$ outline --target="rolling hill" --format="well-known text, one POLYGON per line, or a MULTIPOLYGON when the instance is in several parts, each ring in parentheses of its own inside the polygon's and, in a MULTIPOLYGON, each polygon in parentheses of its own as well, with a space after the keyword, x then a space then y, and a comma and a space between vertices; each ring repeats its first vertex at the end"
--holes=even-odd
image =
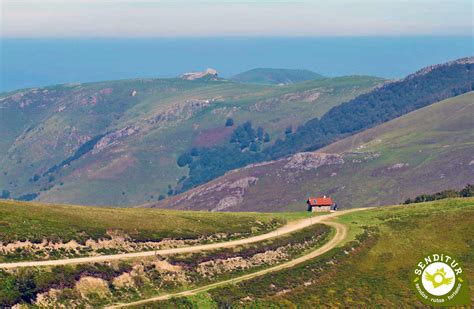
POLYGON ((307 70, 287 69, 265 68, 256 68, 239 74, 232 77, 231 80, 242 83, 254 84, 271 85, 282 85, 296 83, 304 81, 313 80, 324 78, 323 76, 314 72, 307 70))
POLYGON ((298 153, 287 158, 256 164, 228 173, 222 177, 184 193, 160 202, 146 205, 150 207, 220 211, 268 211, 299 210, 306 209, 305 201, 308 195, 329 195, 334 197, 340 208, 385 205, 400 203, 407 199, 423 193, 432 193, 447 189, 459 189, 474 181, 474 125, 472 119, 474 112, 474 91, 433 104, 373 128, 343 139, 315 152, 298 153))
POLYGON ((267 231, 284 223, 285 217, 277 215, 255 213, 223 214, 210 214, 202 212, 187 212, 179 211, 111 208, 107 207, 100 208, 96 207, 72 205, 58 205, 6 200, 0 200, 0 237, 2 245, 22 240, 28 240, 39 244, 42 240, 68 242, 72 240, 81 241, 89 238, 95 240, 110 237, 111 232, 118 231, 136 241, 157 241, 167 238, 190 238, 221 233, 251 233, 254 228, 259 225, 267 231))
MULTIPOLYGON (((210 181, 232 170, 305 151, 316 150, 347 136, 362 131, 438 101, 470 91, 474 84, 474 58, 470 57, 425 68, 401 80, 388 82, 378 78, 363 76, 324 78, 281 86, 244 84, 218 78, 214 73, 203 78, 147 79, 128 80, 85 84, 71 84, 23 90, 0 95, 0 197, 49 202, 97 205, 127 205, 159 201, 210 181)), ((254 184, 254 179, 250 178, 236 186, 243 189, 254 184)))
MULTIPOLYGON (((441 247, 463 265, 462 282, 473 279, 474 258, 471 238, 473 227, 471 220, 474 209, 474 198, 456 198, 424 203, 342 211, 326 215, 303 212, 284 214, 183 212, 152 209, 118 209, 63 205, 44 205, 13 201, 0 201, 0 212, 7 221, 0 223, 0 234, 6 237, 8 243, 0 243, 0 306, 67 307, 124 307, 195 308, 303 306, 307 307, 348 305, 361 307, 365 304, 422 306, 410 286, 410 276, 419 259, 441 247), (289 220, 299 219, 269 233, 264 232, 289 220), (138 249, 147 254, 123 254, 138 249), (5 222, 12 225, 5 228, 5 222)), ((469 292, 467 286, 459 292, 466 296, 469 292)))
MULTIPOLYGON (((352 233, 351 237, 342 245, 321 256, 291 268, 249 280, 207 290, 195 295, 148 304, 153 307, 167 308, 180 306, 190 308, 281 308, 356 307, 378 306, 383 307, 426 307, 416 296, 410 284, 411 273, 419 260, 429 252, 438 252, 440 248, 462 262, 466 278, 471 283, 474 279, 474 254, 472 239, 473 227, 471 218, 474 214, 474 198, 445 200, 408 206, 401 206, 377 208, 341 216, 336 220, 349 226, 352 233)), ((473 292, 471 284, 470 290, 463 290, 467 299, 473 292)))
POLYGON ((189 166, 189 176, 177 185, 176 192, 182 192, 220 176, 231 170, 248 165, 284 157, 299 152, 316 150, 349 135, 362 131, 438 101, 474 90, 474 57, 460 59, 446 63, 428 67, 418 71, 401 80, 389 82, 377 87, 373 90, 332 108, 320 118, 314 118, 297 127, 286 127, 284 138, 278 138, 274 143, 266 146, 264 137, 262 146, 263 130, 260 135, 249 125, 238 127, 227 144, 211 147, 201 148, 182 154, 180 164, 189 166))
POLYGON ((314 117, 321 117, 331 108, 370 90, 384 80, 379 78, 359 76, 328 78, 284 86, 271 86, 242 84, 217 78, 181 79, 140 79, 81 84, 70 84, 22 90, 0 94, 0 197, 49 202, 97 205, 128 205, 157 200, 173 193, 175 186, 190 173, 187 167, 180 167, 176 163, 179 156, 195 147, 212 147, 227 143, 235 128, 250 120, 254 128, 261 127, 269 137, 266 148, 284 134, 285 127, 298 125, 314 117), (225 126, 228 118, 233 119, 233 125, 225 126))

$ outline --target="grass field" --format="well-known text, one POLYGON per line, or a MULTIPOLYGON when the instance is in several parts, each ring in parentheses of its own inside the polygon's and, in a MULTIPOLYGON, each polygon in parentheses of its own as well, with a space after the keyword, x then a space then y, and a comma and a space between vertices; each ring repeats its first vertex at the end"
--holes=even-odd
POLYGON ((401 306, 422 306, 411 289, 410 280, 411 272, 420 257, 435 251, 448 252, 461 261, 470 282, 474 282, 474 244, 473 240, 474 230, 472 219, 474 215, 474 198, 451 199, 413 205, 377 208, 342 216, 336 220, 349 225, 351 233, 345 243, 320 257, 297 267, 234 285, 216 289, 187 299, 175 299, 156 305, 160 308, 179 305, 189 308, 194 305, 210 308, 234 307, 257 308, 261 307, 310 308, 317 306, 401 306))
POLYGON ((244 236, 255 233, 262 233, 281 225, 287 221, 309 215, 305 213, 272 214, 258 213, 224 213, 175 211, 137 208, 133 209, 103 208, 68 205, 50 205, 27 202, 20 202, 8 200, 0 200, 0 243, 7 243, 20 240, 24 241, 41 242, 43 239, 66 242, 70 240, 83 241, 89 238, 93 239, 108 238, 108 231, 120 231, 137 241, 158 241, 164 238, 197 238, 201 236, 208 236, 219 233, 231 234, 238 233, 244 236))

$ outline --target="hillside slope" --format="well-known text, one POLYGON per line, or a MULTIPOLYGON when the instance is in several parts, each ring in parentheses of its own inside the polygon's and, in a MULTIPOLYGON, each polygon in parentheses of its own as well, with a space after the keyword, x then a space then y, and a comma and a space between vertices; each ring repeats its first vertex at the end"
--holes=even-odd
MULTIPOLYGON (((417 297, 410 283, 410 278, 417 263, 426 255, 440 250, 453 256, 462 263, 464 278, 471 282, 474 278, 474 253, 471 236, 474 231, 472 220, 474 213, 474 198, 445 200, 402 207, 386 207, 357 212, 341 216, 336 220, 349 226, 354 237, 342 247, 334 249, 326 254, 291 268, 249 280, 212 289, 186 299, 174 299, 149 305, 164 308, 177 306, 215 308, 229 307, 234 308, 281 308, 358 307, 426 307, 417 297)), ((472 284, 469 289, 463 289, 461 293, 472 299, 472 284)))
POLYGON ((247 71, 246 71, 232 77, 231 80, 242 83, 254 84, 271 85, 279 85, 290 84, 304 81, 320 79, 324 76, 308 70, 288 69, 264 68, 258 68, 247 71))
POLYGON ((299 210, 306 209, 305 201, 308 195, 329 195, 334 197, 340 208, 385 205, 403 202, 407 198, 413 197, 419 194, 435 192, 450 188, 457 189, 474 182, 474 124, 472 118, 474 111, 474 91, 469 93, 439 102, 337 142, 316 152, 299 153, 284 159, 252 165, 229 173, 222 177, 180 195, 146 206, 179 209, 204 209, 216 211, 241 211, 245 210, 266 211, 299 210))
MULTIPOLYGON (((65 244, 72 241, 71 246, 83 244, 88 240, 94 241, 114 239, 109 245, 117 245, 124 242, 156 242, 165 239, 197 240, 201 238, 220 234, 221 241, 231 234, 235 238, 241 238, 246 235, 266 232, 284 224, 287 219, 292 219, 291 215, 247 213, 226 213, 222 214, 216 213, 175 211, 152 209, 96 207, 72 205, 61 205, 5 200, 0 200, 0 261, 11 248, 7 248, 7 244, 16 243, 18 248, 25 247, 23 252, 16 252, 23 255, 33 244, 48 245, 48 242, 60 244, 65 244)), ((107 241, 102 242, 107 245, 107 241)))
POLYGON ((267 147, 277 138, 283 136, 285 127, 298 125, 313 117, 320 117, 333 107, 370 90, 384 80, 378 78, 358 76, 324 79, 278 87, 240 84, 217 78, 204 78, 192 80, 174 79, 141 79, 82 84, 70 84, 24 90, 0 94, 0 196, 25 200, 96 205, 127 205, 157 200, 171 193, 180 180, 188 175, 188 168, 179 166, 175 163, 181 154, 195 147, 211 147, 226 143, 235 128, 246 121, 251 121, 254 128, 261 127, 270 137, 267 147), (234 126, 225 126, 228 118, 233 118, 234 126))
POLYGON ((183 154, 185 159, 180 162, 189 167, 189 175, 177 188, 177 192, 181 192, 211 180, 231 170, 260 162, 281 158, 299 152, 316 150, 342 138, 372 127, 444 99, 474 90, 474 57, 457 60, 442 64, 427 67, 398 81, 388 82, 367 93, 332 108, 320 118, 314 118, 297 127, 286 127, 285 132, 285 137, 277 139, 274 143, 261 149, 261 142, 256 133, 251 127, 241 129, 238 135, 232 137, 229 144, 217 147, 198 149, 192 154, 183 154))

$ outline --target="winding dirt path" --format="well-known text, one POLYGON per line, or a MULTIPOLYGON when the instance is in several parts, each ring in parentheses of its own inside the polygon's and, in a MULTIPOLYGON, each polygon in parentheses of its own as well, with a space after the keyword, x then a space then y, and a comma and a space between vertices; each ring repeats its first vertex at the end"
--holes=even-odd
MULTIPOLYGON (((185 253, 209 250, 231 247, 257 242, 271 238, 276 237, 293 232, 334 217, 351 212, 361 210, 365 208, 359 208, 335 212, 325 215, 300 220, 288 223, 288 224, 271 232, 264 234, 248 238, 225 242, 194 246, 160 250, 118 254, 75 258, 40 261, 30 261, 7 263, 0 263, 0 269, 7 269, 27 267, 56 266, 75 264, 80 264, 119 260, 129 259, 159 255, 169 255, 179 253, 185 253)), ((325 224, 335 224, 325 222, 325 224)))
MULTIPOLYGON (((115 305, 106 307, 107 308, 120 308, 132 306, 138 306, 146 304, 150 302, 165 300, 175 297, 180 297, 193 295, 218 287, 230 284, 233 284, 244 281, 270 273, 292 267, 321 255, 327 252, 335 247, 347 237, 347 226, 333 221, 325 221, 327 220, 346 213, 363 210, 367 208, 359 208, 340 212, 315 218, 312 218, 314 222, 309 224, 322 223, 334 227, 336 232, 333 238, 322 246, 311 252, 298 258, 292 260, 285 263, 268 268, 250 274, 244 275, 239 277, 218 282, 190 290, 171 294, 167 294, 129 303, 115 305)), ((297 227, 301 224, 307 224, 307 219, 297 222, 297 227)))

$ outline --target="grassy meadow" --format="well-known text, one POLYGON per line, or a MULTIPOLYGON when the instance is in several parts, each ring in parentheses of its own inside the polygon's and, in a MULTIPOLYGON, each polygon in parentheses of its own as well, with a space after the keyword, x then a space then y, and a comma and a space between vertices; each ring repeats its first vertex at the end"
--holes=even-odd
POLYGON ((305 213, 272 214, 264 213, 229 213, 178 211, 137 208, 128 209, 120 208, 104 208, 69 205, 51 205, 29 202, 21 202, 9 200, 0 200, 0 243, 29 240, 33 242, 41 242, 43 239, 66 242, 70 240, 83 241, 89 238, 93 239, 108 238, 108 231, 120 231, 137 241, 158 241, 164 238, 195 238, 222 233, 229 235, 236 233, 246 236, 271 230, 283 224, 288 220, 295 219, 309 215, 305 213))
POLYGON ((197 305, 208 308, 232 307, 237 308, 279 307, 292 308, 313 308, 317 306, 363 306, 368 304, 392 307, 401 305, 410 306, 422 306, 411 289, 410 276, 414 266, 423 255, 437 251, 448 252, 461 261, 470 281, 474 282, 474 244, 472 238, 474 231, 472 220, 474 213, 474 198, 464 199, 449 199, 406 206, 395 206, 371 209, 342 216, 336 220, 350 226, 349 238, 340 246, 315 259, 288 270, 278 272, 233 285, 215 289, 189 298, 173 299, 156 305, 159 309, 178 305, 188 308, 197 305))

